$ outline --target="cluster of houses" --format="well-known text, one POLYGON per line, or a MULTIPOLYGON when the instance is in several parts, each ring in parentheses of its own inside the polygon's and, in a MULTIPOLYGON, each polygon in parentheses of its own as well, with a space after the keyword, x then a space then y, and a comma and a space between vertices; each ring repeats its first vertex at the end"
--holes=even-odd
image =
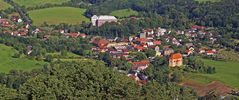
MULTIPOLYGON (((127 38, 107 38, 93 37, 90 42, 95 45, 91 50, 96 53, 105 52, 109 54, 114 58, 120 58, 132 63, 132 68, 131 72, 129 72, 128 76, 134 79, 140 84, 147 84, 147 76, 146 76, 140 72, 149 67, 150 63, 156 56, 163 57, 168 57, 168 66, 173 68, 183 66, 183 58, 196 53, 206 55, 208 56, 213 55, 217 52, 216 49, 202 48, 196 48, 193 43, 198 38, 209 38, 210 42, 214 43, 216 40, 210 32, 205 31, 207 27, 199 26, 192 26, 192 28, 185 31, 176 31, 176 36, 172 35, 173 31, 159 27, 154 29, 148 28, 142 29, 138 36, 130 36, 127 38), (130 56, 130 52, 143 52, 148 49, 151 49, 155 51, 155 56, 139 61, 132 61, 136 57, 131 55, 130 56), (188 49, 183 52, 176 52, 172 47, 172 45, 177 46, 184 46, 188 49), (185 44, 185 41, 177 37, 177 35, 186 37, 188 40, 185 44)), ((99 27, 108 22, 117 22, 117 18, 113 16, 105 15, 98 16, 94 15, 91 19, 93 26, 97 26, 99 27)), ((0 25, 3 27, 13 27, 12 21, 18 23, 22 21, 19 17, 13 16, 10 20, 6 19, 0 18, 0 25)), ((65 30, 60 30, 60 33, 64 34, 68 38, 79 38, 77 37, 85 38, 88 36, 84 33, 76 32, 69 32, 65 30)), ((14 36, 27 36, 29 26, 27 24, 24 28, 18 29, 16 31, 4 32, 9 33, 14 36)), ((32 32, 38 33, 41 31, 39 28, 32 32)), ((44 39, 50 38, 50 35, 44 35, 44 39)))
POLYGON ((4 18, 0 18, 0 25, 3 29, 4 28, 6 29, 2 32, 4 33, 11 34, 13 36, 27 36, 27 35, 29 31, 29 25, 25 25, 25 26, 21 28, 16 28, 18 27, 14 24, 17 23, 21 23, 24 21, 18 16, 11 16, 10 19, 4 18), (14 31, 12 30, 13 28, 14 30, 14 31))
MULTIPOLYGON (((96 46, 92 47, 92 51, 97 53, 101 52, 105 52, 110 54, 112 57, 117 58, 121 58, 133 64, 131 73, 128 74, 128 76, 135 79, 138 83, 143 84, 147 83, 147 76, 145 76, 141 73, 140 72, 148 68, 150 64, 150 62, 155 56, 159 56, 163 57, 165 56, 168 58, 169 66, 173 68, 183 66, 183 58, 195 53, 207 55, 213 55, 217 52, 216 49, 200 48, 196 48, 192 42, 193 40, 192 41, 188 43, 184 43, 184 41, 180 39, 177 39, 177 37, 172 37, 170 34, 173 33, 169 30, 159 27, 160 28, 153 29, 147 28, 142 30, 141 33, 140 32, 138 36, 131 36, 128 38, 116 38, 112 39, 104 38, 99 38, 95 37, 91 39, 91 43, 96 44, 94 45, 96 46), (135 62, 131 60, 135 57, 129 54, 130 51, 137 52, 143 52, 148 49, 152 49, 155 50, 156 54, 154 57, 151 57, 147 59, 135 62), (184 52, 177 52, 169 45, 162 44, 163 39, 173 45, 180 46, 186 46, 187 50, 184 52), (158 38, 158 37, 162 37, 163 38, 158 38)), ((177 31, 176 34, 178 35, 182 35, 186 37, 188 37, 188 39, 194 38, 201 35, 202 34, 201 30, 205 30, 205 27, 201 26, 194 26, 189 30, 186 31, 188 32, 181 31, 177 31)), ((203 32, 204 36, 205 35, 210 33, 207 33, 203 32)))

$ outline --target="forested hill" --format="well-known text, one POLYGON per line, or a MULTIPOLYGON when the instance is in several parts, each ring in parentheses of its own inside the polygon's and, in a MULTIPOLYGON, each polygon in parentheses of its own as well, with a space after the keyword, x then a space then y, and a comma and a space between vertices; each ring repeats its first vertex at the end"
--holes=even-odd
MULTIPOLYGON (((190 21, 201 25, 219 27, 231 27, 235 28, 238 27, 239 23, 238 17, 239 9, 239 1, 237 0, 222 0, 219 2, 213 2, 215 3, 209 2, 199 3, 199 2, 192 0, 84 0, 94 4, 87 12, 86 14, 87 16, 91 16, 93 14, 108 14, 113 11, 118 9, 131 8, 134 10, 145 13, 148 13, 147 15, 153 15, 149 13, 156 13, 169 19, 173 19, 175 22, 182 23, 188 20, 190 20, 190 21)), ((71 0, 74 1, 82 1, 80 0, 71 0)))
MULTIPOLYGON (((110 30, 116 29, 119 34, 118 36, 136 33, 141 29, 150 27, 151 28, 159 27, 158 26, 166 28, 178 29, 182 30, 187 29, 194 25, 198 25, 215 28, 217 32, 221 35, 220 41, 224 46, 229 47, 234 49, 237 45, 233 43, 233 39, 239 39, 239 5, 239 0, 221 0, 218 2, 199 2, 195 0, 83 0, 86 2, 91 4, 87 8, 87 12, 86 10, 85 16, 90 17, 95 14, 98 15, 105 14, 109 14, 113 11, 121 9, 126 9, 130 8, 138 12, 140 14, 136 17, 143 18, 139 21, 129 21, 121 22, 121 25, 116 26, 110 25, 100 28, 100 33, 108 33, 104 30, 110 30)), ((92 34, 99 34, 94 31, 97 30, 93 28, 91 31, 87 30, 82 32, 92 34)), ((80 0, 72 0, 73 6, 77 6, 78 2, 83 2, 80 0)))
POLYGON ((152 81, 146 86, 140 86, 135 83, 132 79, 128 78, 124 75, 116 73, 104 66, 103 62, 83 59, 78 62, 56 62, 51 64, 51 66, 45 67, 41 70, 36 71, 36 70, 29 73, 25 72, 18 71, 10 72, 10 74, 1 74, 1 80, 7 80, 0 83, 4 84, 0 86, 1 89, 0 94, 1 94, 0 99, 24 99, 22 100, 30 99, 28 100, 37 99, 53 100, 57 99, 59 100, 72 99, 106 99, 104 98, 111 99, 147 99, 160 98, 166 100, 177 98, 191 100, 196 98, 192 90, 185 88, 181 88, 175 84, 171 83, 160 85, 156 82, 152 81), (17 85, 22 85, 19 87, 13 87, 17 85), (11 87, 13 88, 6 88, 11 87))

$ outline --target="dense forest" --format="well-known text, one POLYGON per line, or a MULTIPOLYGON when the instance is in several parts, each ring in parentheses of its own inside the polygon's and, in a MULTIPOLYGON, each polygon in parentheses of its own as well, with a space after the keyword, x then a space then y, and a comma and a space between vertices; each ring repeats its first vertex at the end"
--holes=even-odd
POLYGON ((45 66, 42 70, 35 70, 31 72, 12 71, 8 74, 0 74, 1 83, 0 88, 1 86, 0 98, 3 99, 39 99, 94 99, 130 99, 151 99, 155 98, 168 99, 173 99, 177 98, 187 100, 196 99, 195 93, 191 89, 185 88, 180 87, 173 83, 165 83, 161 85, 154 81, 150 82, 147 86, 142 87, 138 85, 132 80, 129 78, 125 78, 124 74, 115 73, 108 69, 109 68, 104 67, 104 63, 98 61, 90 60, 83 60, 77 63, 57 62, 53 63, 49 66, 45 66))

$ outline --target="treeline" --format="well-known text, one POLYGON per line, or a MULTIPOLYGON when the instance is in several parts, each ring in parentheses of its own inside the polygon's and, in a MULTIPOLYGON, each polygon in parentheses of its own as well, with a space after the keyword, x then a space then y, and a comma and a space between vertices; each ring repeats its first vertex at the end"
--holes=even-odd
POLYGON ((146 86, 141 86, 137 85, 134 81, 129 78, 125 78, 126 76, 121 74, 112 72, 112 70, 107 69, 102 62, 90 60, 82 60, 77 63, 71 62, 57 62, 53 63, 49 66, 45 66, 43 69, 30 72, 13 71, 8 74, 0 74, 1 86, 0 99, 22 99, 26 100, 37 99, 141 99, 179 99, 183 100, 196 99, 195 93, 191 89, 185 88, 180 87, 173 83, 165 83, 164 85, 160 85, 154 81, 149 82, 146 86))
MULTIPOLYGON (((91 45, 86 39, 78 38, 73 39, 71 38, 67 38, 64 36, 53 36, 49 38, 46 40, 42 39, 43 37, 44 36, 39 33, 38 36, 38 38, 31 38, 17 37, 13 37, 7 34, 0 34, 0 43, 9 46, 13 47, 17 50, 18 50, 20 54, 25 54, 26 56, 29 48, 27 47, 31 46, 32 48, 32 53, 29 54, 30 57, 37 57, 41 58, 47 55, 46 54, 46 53, 61 52, 67 51, 70 52, 78 52, 80 53, 84 51, 89 51, 91 49, 91 45)), ((86 53, 88 52, 84 52, 86 53)), ((86 55, 88 54, 84 54, 86 55)))

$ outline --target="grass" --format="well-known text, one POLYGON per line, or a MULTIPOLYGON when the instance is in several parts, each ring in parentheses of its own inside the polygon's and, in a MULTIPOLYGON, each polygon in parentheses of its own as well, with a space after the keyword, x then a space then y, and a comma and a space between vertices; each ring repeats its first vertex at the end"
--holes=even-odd
POLYGON ((29 15, 32 20, 34 25, 39 26, 43 24, 45 21, 48 24, 52 25, 56 25, 61 23, 72 24, 79 24, 83 21, 87 22, 91 21, 83 15, 86 10, 86 9, 77 8, 69 7, 55 7, 53 8, 49 8, 37 10, 35 10, 28 12, 29 15))
POLYGON ((21 6, 24 6, 28 8, 31 7, 41 6, 47 4, 61 4, 69 1, 71 0, 13 0, 13 1, 21 6))
POLYGON ((117 10, 110 13, 110 15, 111 15, 115 16, 119 18, 123 18, 133 16, 137 16, 138 14, 138 12, 131 9, 120 9, 122 10, 117 10))
POLYGON ((2 0, 0 0, 0 10, 4 10, 12 6, 10 6, 10 5, 2 0))
POLYGON ((69 62, 73 62, 71 61, 78 62, 83 60, 87 60, 87 59, 79 55, 69 52, 65 53, 67 54, 62 56, 61 53, 57 52, 55 53, 47 53, 47 55, 51 55, 54 59, 53 61, 57 61, 59 59, 60 61, 69 62))
POLYGON ((239 56, 239 53, 236 52, 232 50, 228 51, 223 49, 221 51, 220 49, 218 55, 222 56, 224 60, 231 61, 239 62, 239 58, 238 60, 239 56))
POLYGON ((196 0, 194 1, 203 2, 220 2, 222 0, 196 0))
POLYGON ((46 62, 40 62, 35 60, 31 60, 27 58, 24 57, 20 58, 14 58, 12 57, 17 51, 11 47, 6 46, 2 44, 0 44, 0 72, 8 73, 9 71, 14 69, 16 70, 20 70, 29 71, 33 69, 41 68, 45 63, 46 62))
POLYGON ((212 66, 216 68, 216 73, 214 74, 206 74, 194 73, 190 73, 186 79, 187 79, 187 81, 195 82, 205 84, 209 83, 216 80, 221 82, 227 85, 232 87, 237 88, 239 89, 239 77, 238 79, 239 73, 239 62, 227 61, 216 61, 205 59, 201 59, 206 63, 204 64, 212 66))

